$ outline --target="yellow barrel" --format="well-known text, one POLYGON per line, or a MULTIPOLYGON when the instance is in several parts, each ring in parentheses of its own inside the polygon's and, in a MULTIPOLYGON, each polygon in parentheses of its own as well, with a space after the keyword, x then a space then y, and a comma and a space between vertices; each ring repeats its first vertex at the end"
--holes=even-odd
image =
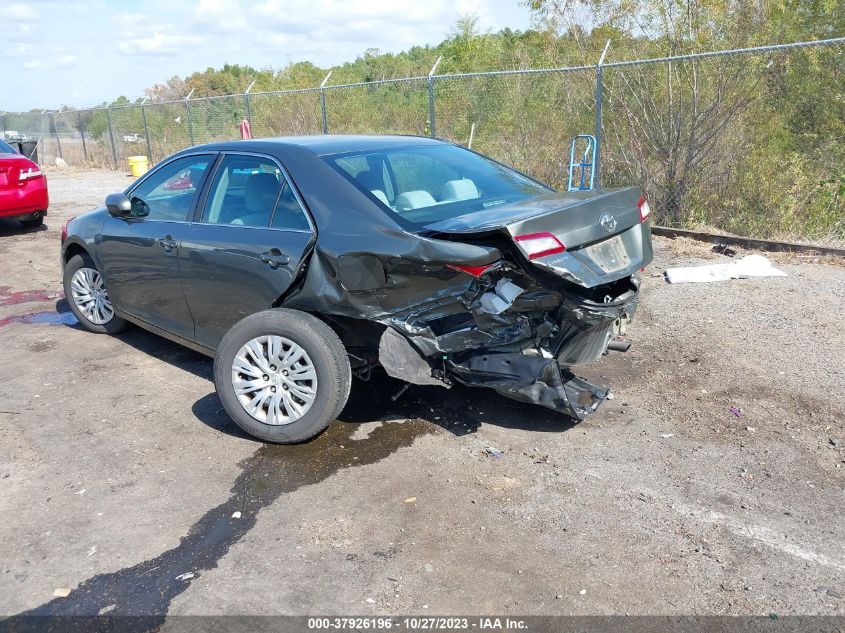
POLYGON ((130 170, 133 177, 139 177, 149 170, 149 160, 147 156, 131 156, 127 158, 130 170))

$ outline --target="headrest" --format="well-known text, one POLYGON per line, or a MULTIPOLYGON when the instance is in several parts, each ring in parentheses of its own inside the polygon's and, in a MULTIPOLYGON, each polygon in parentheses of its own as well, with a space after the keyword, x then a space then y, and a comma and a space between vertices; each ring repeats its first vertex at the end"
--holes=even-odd
POLYGON ((441 201, 457 201, 475 199, 479 197, 479 193, 475 184, 472 180, 465 178, 464 179, 448 181, 444 186, 440 196, 441 201))
POLYGON ((265 212, 269 215, 272 209, 280 187, 280 184, 276 176, 270 173, 263 172, 250 175, 246 180, 245 185, 245 205, 247 210, 252 213, 261 212, 265 212))

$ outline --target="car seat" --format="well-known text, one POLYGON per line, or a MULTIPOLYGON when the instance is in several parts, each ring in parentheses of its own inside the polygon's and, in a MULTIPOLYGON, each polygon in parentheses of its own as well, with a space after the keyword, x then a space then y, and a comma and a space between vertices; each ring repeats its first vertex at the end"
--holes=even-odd
POLYGON ((263 172, 250 175, 246 180, 244 190, 244 202, 246 214, 229 222, 234 225, 259 226, 268 226, 269 222, 280 188, 280 183, 274 174, 263 172))

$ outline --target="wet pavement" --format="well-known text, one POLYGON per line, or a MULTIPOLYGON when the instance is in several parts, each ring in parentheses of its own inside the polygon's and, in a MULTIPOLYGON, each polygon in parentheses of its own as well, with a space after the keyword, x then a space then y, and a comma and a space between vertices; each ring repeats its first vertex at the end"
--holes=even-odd
MULTIPOLYGON (((167 613, 173 598, 188 589, 191 582, 205 571, 214 568, 231 547, 255 526, 258 512, 284 494, 321 482, 341 469, 362 467, 385 458, 401 447, 409 447, 418 436, 433 432, 434 426, 422 420, 407 420, 400 424, 389 424, 378 427, 361 440, 351 439, 356 429, 353 424, 335 422, 327 431, 312 442, 293 446, 264 445, 240 464, 241 473, 235 481, 225 502, 209 510, 193 525, 177 546, 154 558, 113 573, 97 575, 83 582, 65 597, 55 599, 18 615, 24 616, 95 615, 103 611, 132 616, 167 613)), ((152 631, 161 623, 154 620, 135 624, 152 631)))

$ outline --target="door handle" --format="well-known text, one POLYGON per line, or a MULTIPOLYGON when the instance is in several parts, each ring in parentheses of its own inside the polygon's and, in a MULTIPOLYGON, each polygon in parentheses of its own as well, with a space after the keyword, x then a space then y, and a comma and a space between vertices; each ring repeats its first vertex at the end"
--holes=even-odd
POLYGON ((274 248, 269 251, 262 254, 260 258, 262 262, 268 264, 270 268, 276 269, 289 263, 289 257, 283 254, 277 249, 274 248))
POLYGON ((163 247, 166 252, 169 252, 178 245, 178 241, 174 240, 169 234, 165 238, 161 238, 157 240, 158 244, 163 247))

